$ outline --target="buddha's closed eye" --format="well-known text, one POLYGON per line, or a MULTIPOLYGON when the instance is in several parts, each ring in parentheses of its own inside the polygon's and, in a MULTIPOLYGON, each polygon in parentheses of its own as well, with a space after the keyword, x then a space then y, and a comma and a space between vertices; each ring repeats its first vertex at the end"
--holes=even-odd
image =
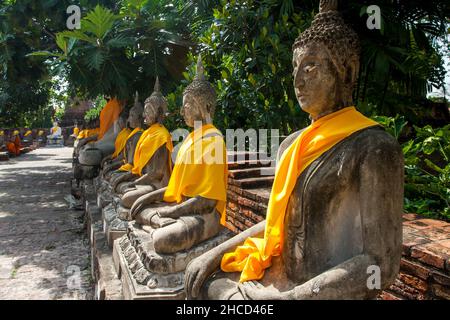
POLYGON ((303 69, 305 73, 309 73, 317 70, 318 65, 312 64, 313 65, 308 65, 303 69))

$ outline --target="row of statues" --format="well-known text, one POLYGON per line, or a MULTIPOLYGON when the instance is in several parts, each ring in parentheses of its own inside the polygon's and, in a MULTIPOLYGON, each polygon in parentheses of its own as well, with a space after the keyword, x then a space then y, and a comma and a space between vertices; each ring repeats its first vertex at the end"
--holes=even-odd
POLYGON ((311 116, 311 125, 288 136, 279 147, 276 172, 266 215, 266 220, 233 237, 224 227, 227 181, 227 157, 224 139, 213 123, 216 100, 215 90, 205 78, 200 57, 197 66, 197 76, 184 92, 181 112, 187 125, 194 129, 185 139, 177 153, 175 164, 171 162, 173 149, 171 137, 164 125, 167 103, 156 80, 154 91, 142 108, 137 99, 128 114, 121 113, 105 143, 99 142, 79 151, 80 155, 91 152, 88 164, 99 163, 102 169, 97 180, 98 190, 105 216, 122 224, 125 234, 114 243, 114 251, 136 284, 146 288, 146 293, 154 298, 225 299, 372 299, 393 282, 399 270, 402 235, 403 175, 403 157, 399 144, 376 123, 359 113, 353 105, 352 96, 358 73, 360 49, 357 35, 345 22, 337 10, 337 0, 321 0, 319 12, 310 27, 298 37, 293 46, 294 89, 301 108, 311 116), (379 270, 379 285, 370 285, 371 270, 379 270), (197 161, 208 157, 221 160, 210 162, 197 161), (202 148, 198 154, 195 147, 199 143, 202 148))

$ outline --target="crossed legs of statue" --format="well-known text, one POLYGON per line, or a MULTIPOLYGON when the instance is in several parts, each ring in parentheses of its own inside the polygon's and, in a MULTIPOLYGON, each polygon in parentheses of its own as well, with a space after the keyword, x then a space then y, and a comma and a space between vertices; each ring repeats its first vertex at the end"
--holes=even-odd
POLYGON ((118 217, 123 220, 131 220, 131 217, 129 217, 129 213, 130 209, 134 203, 138 198, 155 190, 156 188, 151 185, 137 185, 133 188, 129 188, 123 191, 125 191, 118 201, 116 205, 118 217))
POLYGON ((218 234, 221 229, 220 220, 220 216, 215 209, 208 213, 201 215, 182 216, 176 219, 163 217, 159 217, 158 210, 163 211, 166 206, 173 206, 165 203, 164 204, 143 210, 136 218, 136 222, 143 225, 143 229, 151 233, 153 240, 153 245, 156 252, 164 254, 169 254, 189 249, 198 244, 218 234))

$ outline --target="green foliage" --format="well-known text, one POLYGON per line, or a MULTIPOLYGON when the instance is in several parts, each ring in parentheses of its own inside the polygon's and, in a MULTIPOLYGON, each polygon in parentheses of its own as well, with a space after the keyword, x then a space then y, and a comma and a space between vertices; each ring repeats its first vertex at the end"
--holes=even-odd
POLYGON ((181 33, 186 31, 178 14, 177 7, 165 5, 165 1, 157 1, 130 0, 118 2, 114 8, 109 8, 98 5, 90 11, 85 14, 81 22, 81 30, 63 31, 56 34, 57 50, 52 52, 42 51, 35 51, 29 56, 44 57, 50 60, 56 58, 53 62, 59 64, 59 68, 65 70, 72 94, 77 94, 87 98, 91 98, 101 95, 108 95, 130 100, 136 90, 144 97, 149 95, 155 78, 158 74, 165 90, 169 90, 174 87, 169 85, 180 75, 184 59, 179 59, 186 54, 186 46, 191 44, 183 41, 181 33))
MULTIPOLYGON (((414 138, 402 144, 402 147, 405 159, 405 201, 404 205, 405 211, 424 215, 435 218, 450 220, 450 124, 440 128, 433 128, 428 125, 422 128, 414 126, 414 138)), ((394 117, 396 118, 377 117, 376 120, 381 120, 381 124, 385 125, 387 131, 398 138, 402 130, 405 126, 404 117, 394 117)))
POLYGON ((408 123, 403 116, 396 115, 395 117, 379 116, 373 116, 372 119, 383 125, 386 131, 396 138, 398 141, 400 137, 400 135, 407 124, 408 123))
MULTIPOLYGON (((317 11, 319 0, 311 1, 235 0, 221 2, 213 8, 213 17, 202 17, 202 21, 210 21, 209 27, 191 28, 211 81, 215 85, 220 100, 216 118, 220 127, 251 127, 280 128, 283 133, 287 134, 306 125, 308 121, 295 99, 292 81, 292 44, 301 31, 308 27, 317 11)), ((362 45, 361 71, 355 94, 356 105, 368 114, 374 113, 392 116, 401 112, 410 123, 421 124, 421 118, 430 113, 424 99, 430 86, 439 87, 443 85, 445 72, 442 57, 436 39, 443 39, 446 35, 446 19, 449 15, 449 8, 440 1, 397 1, 383 0, 378 2, 382 13, 382 30, 369 30, 366 25, 367 18, 366 9, 372 2, 364 0, 340 2, 340 6, 346 20, 359 34, 362 45)), ((196 58, 189 55, 189 66, 184 75, 186 80, 191 81, 196 58)))
POLYGON ((105 105, 107 101, 101 96, 98 96, 93 102, 93 108, 89 109, 86 113, 84 118, 86 121, 90 121, 99 118, 101 110, 102 110, 105 105))
MULTIPOLYGON (((216 110, 215 121, 220 128, 278 128, 285 134, 307 124, 306 117, 297 105, 292 82, 291 67, 292 52, 291 47, 302 26, 311 20, 311 15, 301 13, 289 15, 281 13, 281 5, 275 1, 238 1, 223 2, 218 8, 214 9, 214 21, 208 29, 198 36, 204 64, 211 82, 215 85, 218 96, 218 106, 216 110)), ((191 81, 194 75, 196 56, 189 55, 190 66, 184 75, 187 82, 191 81)))

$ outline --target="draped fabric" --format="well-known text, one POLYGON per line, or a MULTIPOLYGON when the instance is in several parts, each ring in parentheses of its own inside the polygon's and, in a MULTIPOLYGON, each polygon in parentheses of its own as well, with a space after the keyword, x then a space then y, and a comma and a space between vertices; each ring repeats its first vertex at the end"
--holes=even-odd
POLYGON ((20 137, 14 131, 15 139, 14 137, 14 142, 10 142, 12 141, 6 143, 7 149, 10 153, 16 156, 20 155, 21 141, 20 137))
MULTIPOLYGON (((120 171, 130 172, 132 170, 133 166, 134 165, 130 163, 126 163, 120 167, 119 170, 120 171)), ((135 128, 128 136, 126 140, 125 144, 136 134, 143 131, 141 128, 135 128)), ((126 162, 127 161, 126 148, 124 148, 124 162, 126 162)))
POLYGON ((168 151, 168 165, 171 171, 172 168, 171 155, 173 147, 171 136, 167 129, 163 125, 159 124, 154 124, 143 132, 137 144, 134 155, 132 173, 141 176, 143 168, 144 168, 158 149, 165 144, 168 151))
POLYGON ((325 116, 314 122, 302 132, 292 144, 284 152, 276 169, 275 179, 271 192, 267 211, 264 238, 249 238, 233 252, 224 254, 221 263, 221 269, 226 272, 241 272, 240 282, 263 279, 264 270, 271 266, 272 257, 280 255, 283 243, 284 218, 289 198, 301 173, 315 160, 325 152, 350 135, 358 131, 378 124, 362 115, 353 107, 347 107, 329 115, 325 116))
POLYGON ((222 136, 219 130, 215 128, 212 124, 208 124, 190 133, 185 139, 178 152, 174 168, 166 191, 164 195, 164 201, 181 203, 182 196, 191 197, 201 196, 205 198, 217 200, 216 210, 221 214, 221 224, 225 224, 227 177, 228 173, 227 168, 227 162, 226 147, 222 136))
POLYGON ((129 128, 123 128, 119 133, 116 138, 115 143, 115 150, 112 156, 112 159, 114 159, 118 157, 125 147, 127 140, 128 136, 130 135, 131 131, 129 128))
POLYGON ((98 140, 102 139, 106 133, 111 127, 118 118, 122 110, 118 100, 115 98, 109 100, 102 110, 100 114, 100 128, 98 140))

